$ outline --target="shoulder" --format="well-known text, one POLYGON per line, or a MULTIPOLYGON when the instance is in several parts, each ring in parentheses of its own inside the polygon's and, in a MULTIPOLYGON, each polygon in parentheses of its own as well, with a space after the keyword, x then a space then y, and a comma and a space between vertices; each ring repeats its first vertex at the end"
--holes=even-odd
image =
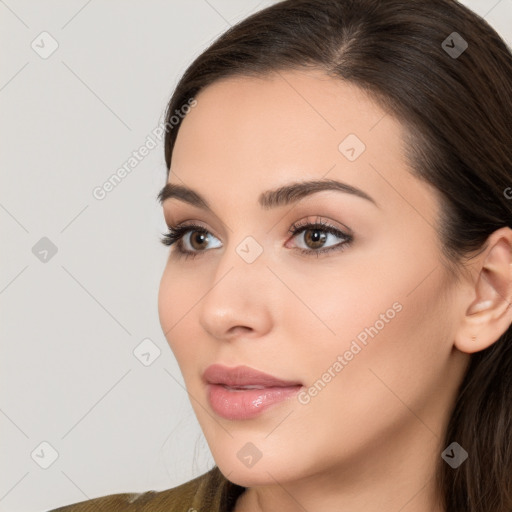
POLYGON ((228 512, 234 504, 237 497, 246 489, 226 480, 216 465, 212 470, 192 480, 173 488, 161 491, 152 490, 138 493, 120 493, 103 496, 75 503, 54 509, 46 512, 187 512, 215 511, 228 512))

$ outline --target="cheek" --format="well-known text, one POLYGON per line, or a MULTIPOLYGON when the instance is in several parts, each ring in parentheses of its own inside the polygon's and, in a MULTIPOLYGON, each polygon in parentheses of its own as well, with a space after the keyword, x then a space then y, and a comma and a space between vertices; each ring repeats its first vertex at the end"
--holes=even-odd
POLYGON ((193 275, 179 270, 178 265, 172 263, 167 265, 161 278, 158 295, 158 314, 162 330, 183 374, 185 379, 191 373, 196 370, 197 356, 197 341, 200 335, 198 328, 197 306, 205 293, 199 281, 195 281, 193 275))
POLYGON ((304 298, 305 306, 293 301, 283 308, 291 337, 295 339, 293 351, 300 351, 300 364, 311 383, 317 380, 329 369, 337 375, 346 374, 343 378, 331 379, 339 381, 350 378, 350 385, 355 394, 369 379, 378 380, 368 368, 380 369, 390 383, 401 387, 409 380, 414 388, 419 372, 431 374, 431 367, 447 355, 443 335, 447 322, 447 304, 441 299, 444 289, 444 280, 434 252, 426 255, 424 245, 419 259, 420 246, 413 244, 390 243, 379 245, 379 251, 365 249, 339 259, 337 264, 320 267, 299 280, 293 277, 294 270, 288 270, 288 282, 295 282, 294 290, 299 297, 304 298), (333 368, 339 356, 343 357, 342 370, 338 364, 333 368))
POLYGON ((185 322, 190 321, 190 317, 195 313, 194 307, 205 293, 201 284, 201 277, 197 269, 192 271, 184 269, 183 265, 170 261, 166 266, 161 277, 158 295, 158 310, 160 321, 165 333, 172 329, 171 333, 185 322))
POLYGON ((293 283, 292 289, 300 301, 283 293, 283 303, 280 309, 275 309, 280 316, 283 312, 287 317, 276 320, 293 333, 291 337, 295 339, 294 349, 303 351, 304 361, 309 363, 304 369, 311 368, 316 377, 320 368, 338 355, 350 349, 353 340, 357 340, 362 348, 378 332, 377 337, 382 338, 382 333, 389 331, 389 326, 401 315, 402 303, 406 294, 405 290, 410 289, 408 276, 401 272, 395 258, 395 267, 387 265, 384 273, 382 263, 385 258, 381 250, 379 258, 362 248, 356 253, 333 259, 332 263, 327 261, 315 266, 309 262, 310 270, 300 272, 299 269, 292 268, 282 269, 281 275, 286 283, 293 283))
MULTIPOLYGON (((326 332, 311 342, 302 335, 299 360, 294 363, 302 369, 307 387, 297 408, 296 421, 290 428, 300 430, 306 438, 312 432, 322 432, 323 439, 338 440, 347 458, 360 456, 361 447, 380 446, 386 439, 404 431, 405 426, 418 421, 411 410, 420 415, 431 406, 433 392, 445 378, 448 342, 443 344, 442 335, 448 315, 443 322, 433 322, 431 317, 438 318, 446 307, 439 298, 443 283, 441 274, 435 271, 426 282, 407 297, 413 286, 404 292, 401 283, 396 288, 382 289, 365 308, 350 306, 338 312, 335 336, 326 332), (388 321, 380 319, 381 312, 388 321), (325 417, 333 420, 326 422, 325 417)), ((333 452, 330 444, 326 449, 324 441, 318 440, 304 447, 303 456, 314 460, 321 451, 325 461, 335 462, 339 455, 333 452)), ((426 428, 423 433, 428 437, 432 434, 426 428)))
POLYGON ((192 309, 189 303, 195 287, 191 284, 189 280, 182 277, 168 264, 162 275, 158 295, 158 314, 162 330, 171 348, 174 352, 177 347, 173 340, 178 339, 177 334, 183 329, 183 325, 187 323, 187 317, 191 314, 186 312, 192 309))
POLYGON ((167 268, 163 272, 160 282, 158 294, 158 314, 161 327, 164 334, 168 339, 167 332, 172 324, 170 316, 173 314, 173 299, 172 295, 173 291, 167 268))
POLYGON ((443 284, 442 275, 437 271, 430 276, 431 282, 425 283, 409 295, 391 289, 379 296, 381 300, 372 302, 363 312, 352 309, 339 317, 337 337, 323 337, 320 346, 306 355, 309 365, 309 384, 313 387, 311 400, 312 410, 329 410, 341 420, 337 428, 346 429, 346 435, 363 435, 363 431, 359 430, 364 423, 368 435, 405 421, 410 417, 410 410, 421 411, 444 377, 451 344, 447 342, 448 317, 445 306, 439 298, 443 284))

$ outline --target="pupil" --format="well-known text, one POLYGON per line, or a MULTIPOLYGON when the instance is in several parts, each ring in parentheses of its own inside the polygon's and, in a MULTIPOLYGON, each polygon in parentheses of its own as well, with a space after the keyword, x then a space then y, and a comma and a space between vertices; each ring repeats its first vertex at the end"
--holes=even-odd
POLYGON ((204 233, 200 233, 196 232, 196 235, 192 238, 193 242, 198 244, 199 246, 203 242, 206 237, 204 233))
POLYGON ((323 243, 325 242, 326 234, 321 231, 323 230, 317 229, 313 229, 309 230, 309 235, 308 237, 310 242, 314 244, 323 243))

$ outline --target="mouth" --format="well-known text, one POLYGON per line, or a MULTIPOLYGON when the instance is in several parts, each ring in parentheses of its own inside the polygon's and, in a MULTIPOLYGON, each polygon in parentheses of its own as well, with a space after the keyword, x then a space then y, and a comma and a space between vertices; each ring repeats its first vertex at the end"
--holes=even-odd
POLYGON ((270 407, 287 400, 297 393, 303 386, 301 382, 279 379, 273 376, 245 366, 230 368, 220 365, 210 365, 202 375, 207 387, 208 400, 212 409, 217 415, 230 420, 245 420, 253 418, 259 415, 270 407))
POLYGON ((239 390, 258 389, 265 389, 265 386, 252 385, 242 386, 232 386, 222 385, 224 388, 230 390, 235 391, 239 390))
POLYGON ((246 366, 239 366, 232 368, 218 364, 213 364, 208 367, 203 374, 204 381, 208 384, 220 384, 235 389, 261 389, 271 387, 283 387, 302 386, 302 383, 296 380, 283 380, 274 376, 246 366))

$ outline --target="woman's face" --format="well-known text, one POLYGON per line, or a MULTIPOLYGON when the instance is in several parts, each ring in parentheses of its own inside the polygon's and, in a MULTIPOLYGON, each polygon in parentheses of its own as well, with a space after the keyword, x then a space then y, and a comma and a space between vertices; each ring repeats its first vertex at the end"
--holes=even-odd
POLYGON ((296 480, 327 471, 381 473, 396 463, 425 464, 425 452, 439 454, 440 440, 467 358, 453 348, 454 312, 460 307, 453 283, 441 264, 436 221, 439 205, 434 189, 410 175, 401 146, 401 125, 354 86, 315 72, 288 71, 263 79, 240 77, 219 81, 201 91, 179 130, 168 182, 191 189, 205 200, 211 210, 170 195, 162 204, 167 225, 195 224, 207 231, 206 237, 193 228, 183 235, 181 249, 195 253, 195 257, 180 256, 178 241, 171 248, 158 291, 160 324, 180 367, 195 412, 218 467, 230 480, 245 486, 296 480), (261 396, 270 390, 236 391, 216 386, 213 408, 203 373, 213 363, 231 368, 244 365, 286 381, 301 383, 283 399, 261 408, 261 396), (270 192, 292 184, 336 180, 362 192, 308 187, 300 193, 274 195, 270 192))

